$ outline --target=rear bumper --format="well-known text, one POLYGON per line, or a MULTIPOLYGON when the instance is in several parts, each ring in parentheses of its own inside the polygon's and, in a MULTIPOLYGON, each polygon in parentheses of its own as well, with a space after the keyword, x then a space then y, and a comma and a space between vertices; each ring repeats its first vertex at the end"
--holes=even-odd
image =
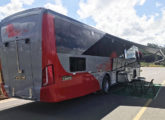
POLYGON ((97 92, 95 91, 99 90, 99 85, 98 85, 93 88, 90 85, 89 88, 86 86, 82 84, 78 85, 64 86, 62 84, 58 85, 59 84, 52 84, 54 85, 45 86, 47 87, 42 87, 40 91, 40 101, 43 102, 58 102, 71 99, 78 97, 84 96, 93 92, 97 92))
POLYGON ((43 102, 56 102, 61 101, 56 98, 58 98, 56 93, 56 89, 54 85, 49 85, 51 86, 42 87, 40 91, 40 101, 43 102))
POLYGON ((80 92, 81 93, 76 92, 78 93, 73 92, 75 91, 74 88, 68 89, 70 88, 60 87, 59 86, 54 84, 55 85, 51 85, 44 87, 42 87, 40 93, 40 101, 43 102, 60 102, 66 100, 67 100, 81 96, 85 95, 87 94, 83 94, 80 92))

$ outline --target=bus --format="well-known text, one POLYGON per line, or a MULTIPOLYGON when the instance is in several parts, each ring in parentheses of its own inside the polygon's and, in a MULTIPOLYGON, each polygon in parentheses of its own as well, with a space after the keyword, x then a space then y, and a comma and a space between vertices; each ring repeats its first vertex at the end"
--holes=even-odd
POLYGON ((0 24, 0 55, 2 66, 2 70, 4 82, 4 87, 6 92, 9 97, 15 97, 25 99, 30 99, 35 101, 48 102, 58 102, 82 96, 99 91, 103 91, 103 93, 108 93, 110 86, 123 81, 129 81, 136 77, 140 76, 140 65, 138 61, 139 56, 140 56, 137 44, 131 42, 109 34, 101 31, 63 15, 48 9, 42 8, 35 8, 19 12, 3 19, 0 24))

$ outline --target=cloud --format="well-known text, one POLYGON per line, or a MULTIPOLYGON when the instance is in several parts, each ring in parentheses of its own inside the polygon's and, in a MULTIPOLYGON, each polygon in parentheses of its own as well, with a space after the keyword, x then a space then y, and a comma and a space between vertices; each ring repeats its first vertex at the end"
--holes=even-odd
POLYGON ((161 3, 157 2, 155 4, 156 7, 161 7, 163 5, 161 3))
POLYGON ((159 19, 155 18, 158 17, 159 13, 154 14, 149 16, 143 15, 144 16, 139 16, 137 15, 137 11, 135 10, 135 6, 140 5, 142 6, 145 2, 145 0, 94 0, 81 0, 79 4, 79 9, 77 12, 81 19, 86 19, 90 17, 93 19, 96 24, 96 26, 95 27, 99 29, 119 37, 136 42, 143 44, 152 43, 154 43, 160 45, 165 45, 164 39, 165 37, 165 10, 162 10, 161 15, 163 16, 159 19))
POLYGON ((3 6, 0 6, 0 19, 3 19, 5 17, 20 11, 24 10, 23 5, 30 5, 35 1, 33 0, 10 0, 10 2, 3 6))
POLYGON ((139 0, 139 5, 143 5, 146 1, 147 0, 139 0))
POLYGON ((62 14, 67 15, 67 10, 63 5, 61 0, 55 0, 55 4, 48 3, 44 5, 44 7, 52 10, 58 12, 62 14))

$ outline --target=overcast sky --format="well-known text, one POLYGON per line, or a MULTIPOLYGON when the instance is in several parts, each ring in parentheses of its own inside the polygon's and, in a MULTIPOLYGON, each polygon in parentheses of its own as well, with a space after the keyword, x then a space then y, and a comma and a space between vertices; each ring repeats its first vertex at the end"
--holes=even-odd
POLYGON ((48 8, 73 18, 77 20, 87 24, 95 27, 103 31, 122 38, 135 42, 143 44, 154 43, 160 45, 165 46, 165 0, 1 0, 0 5, 0 20, 7 16, 16 12, 31 8, 38 7, 43 7, 48 8))

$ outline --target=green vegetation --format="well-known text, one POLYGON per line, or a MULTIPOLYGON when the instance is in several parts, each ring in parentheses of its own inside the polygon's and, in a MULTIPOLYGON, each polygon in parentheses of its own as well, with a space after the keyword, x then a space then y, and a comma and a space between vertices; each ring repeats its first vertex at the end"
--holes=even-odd
POLYGON ((140 62, 141 67, 165 67, 165 65, 161 64, 163 65, 159 64, 161 65, 152 63, 144 62, 140 62))
MULTIPOLYGON (((142 52, 143 56, 141 62, 141 66, 144 67, 165 67, 165 61, 161 61, 161 62, 155 64, 154 62, 162 59, 162 56, 156 55, 157 54, 152 54, 142 49, 139 50, 142 52)), ((148 43, 147 45, 148 47, 161 49, 164 54, 165 52, 165 45, 164 47, 160 46, 159 46, 155 44, 148 43)))

